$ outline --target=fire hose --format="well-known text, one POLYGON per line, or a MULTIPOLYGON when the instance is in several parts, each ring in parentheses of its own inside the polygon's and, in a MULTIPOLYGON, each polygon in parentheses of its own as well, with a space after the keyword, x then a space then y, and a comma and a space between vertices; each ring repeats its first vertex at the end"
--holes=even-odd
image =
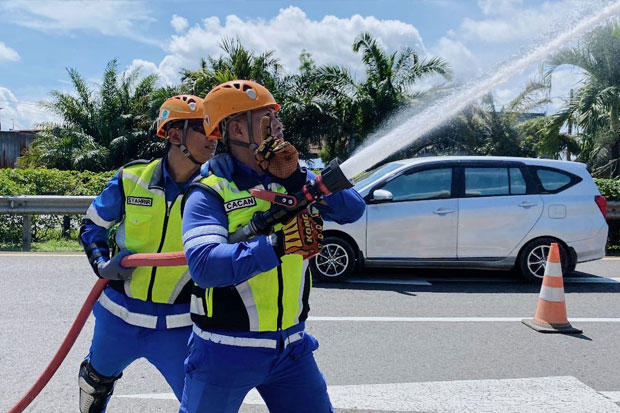
MULTIPOLYGON (((291 195, 260 190, 250 190, 253 196, 270 202, 274 204, 267 210, 262 212, 256 212, 248 224, 229 236, 229 243, 235 243, 244 241, 259 235, 266 235, 270 233, 274 225, 285 222, 307 207, 311 204, 319 201, 324 197, 352 187, 351 183, 340 168, 338 160, 334 158, 315 180, 306 183, 300 190, 291 195)), ((76 340, 96 301, 107 284, 109 280, 100 279, 96 283, 87 298, 66 337, 52 360, 36 382, 21 400, 11 409, 8 413, 21 413, 36 397, 49 381, 63 361, 76 340)), ((126 267, 151 266, 178 266, 187 264, 184 252, 174 252, 172 253, 139 253, 130 255, 122 259, 121 264, 126 267)))
MULTIPOLYGON (((46 368, 31 388, 22 398, 19 402, 12 407, 9 413, 20 413, 31 403, 47 384, 62 363, 75 342, 84 325, 90 314, 94 304, 109 281, 106 279, 99 279, 95 284, 90 292, 65 338, 54 356, 46 368)), ((175 266, 186 265, 186 260, 183 252, 174 252, 172 253, 141 253, 133 254, 123 258, 121 264, 126 267, 151 266, 175 266)))

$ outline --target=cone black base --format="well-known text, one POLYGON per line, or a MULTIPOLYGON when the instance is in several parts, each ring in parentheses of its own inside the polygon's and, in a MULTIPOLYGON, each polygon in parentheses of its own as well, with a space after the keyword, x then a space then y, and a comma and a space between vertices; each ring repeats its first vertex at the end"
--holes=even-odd
POLYGON ((546 323, 541 323, 536 321, 532 319, 523 319, 522 323, 536 331, 543 333, 569 334, 581 334, 584 332, 582 330, 575 328, 570 324, 562 325, 553 325, 546 323))

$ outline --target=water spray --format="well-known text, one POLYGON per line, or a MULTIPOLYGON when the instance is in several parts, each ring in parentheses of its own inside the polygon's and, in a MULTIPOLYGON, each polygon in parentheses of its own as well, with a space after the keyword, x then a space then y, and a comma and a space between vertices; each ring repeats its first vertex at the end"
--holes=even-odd
POLYGON ((341 169, 344 175, 351 177, 355 176, 396 152, 408 146, 416 140, 457 115, 469 105, 512 77, 537 62, 543 60, 564 44, 584 34, 611 17, 620 13, 620 0, 590 16, 554 39, 539 47, 527 55, 513 62, 509 62, 499 67, 493 74, 462 90, 457 91, 444 98, 393 130, 377 141, 364 148, 342 164, 341 169))

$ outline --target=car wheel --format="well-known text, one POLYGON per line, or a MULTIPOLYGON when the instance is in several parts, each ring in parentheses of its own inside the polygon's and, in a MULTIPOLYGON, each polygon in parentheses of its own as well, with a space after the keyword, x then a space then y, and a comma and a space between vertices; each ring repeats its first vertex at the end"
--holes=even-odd
POLYGON ((563 275, 567 275, 570 271, 571 265, 571 259, 565 247, 556 239, 548 237, 543 237, 531 241, 523 247, 519 256, 518 265, 521 275, 529 282, 540 284, 543 278, 547 259, 550 248, 550 244, 555 242, 559 245, 562 268, 563 275))
POLYGON ((332 236, 326 236, 323 241, 323 247, 320 253, 310 260, 310 269, 312 274, 322 281, 333 282, 338 282, 350 275, 354 270, 356 263, 356 257, 353 248, 348 241, 338 237, 332 236))

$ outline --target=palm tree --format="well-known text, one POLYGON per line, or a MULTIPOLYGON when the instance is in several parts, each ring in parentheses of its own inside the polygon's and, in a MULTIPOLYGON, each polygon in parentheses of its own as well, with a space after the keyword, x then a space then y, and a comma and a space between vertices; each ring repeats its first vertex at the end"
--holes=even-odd
POLYGON ((223 38, 220 45, 224 54, 216 58, 201 59, 200 68, 194 71, 186 69, 182 70, 181 77, 184 89, 189 93, 203 97, 215 86, 226 81, 237 79, 253 80, 262 84, 273 92, 277 89, 281 66, 273 51, 257 54, 245 48, 238 39, 223 38))
POLYGON ((615 177, 620 176, 620 23, 614 22, 593 31, 576 47, 560 51, 547 62, 549 74, 562 65, 570 65, 578 67, 584 71, 584 85, 557 115, 553 127, 573 121, 582 132, 581 143, 583 151, 580 155, 580 159, 589 163, 595 174, 615 177))
POLYGON ((135 158, 152 157, 162 153, 164 143, 154 135, 153 123, 157 116, 158 104, 153 101, 156 97, 158 101, 166 92, 157 92, 156 85, 157 77, 152 75, 141 78, 137 69, 127 73, 119 73, 117 60, 114 59, 107 64, 101 85, 95 90, 89 86, 82 76, 74 69, 68 67, 67 71, 75 91, 73 94, 55 90, 51 92, 52 99, 43 103, 44 107, 60 115, 63 120, 62 125, 45 125, 45 130, 37 136, 30 150, 24 154, 21 165, 56 167, 62 169, 73 169, 97 171, 115 169, 135 158))
POLYGON ((364 132, 370 132, 379 124, 390 116, 395 110, 404 105, 411 102, 418 94, 413 92, 411 88, 424 77, 435 75, 439 75, 448 80, 453 76, 449 64, 441 58, 435 57, 428 59, 423 59, 411 48, 407 47, 390 54, 382 48, 370 33, 363 32, 354 40, 353 51, 362 55, 362 61, 366 68, 366 80, 360 86, 358 93, 358 101, 362 114, 362 128, 364 132))
POLYGON ((414 102, 422 93, 413 89, 422 78, 438 75, 447 80, 451 79, 452 74, 448 63, 440 58, 423 59, 410 47, 388 54, 369 33, 363 32, 353 42, 353 51, 360 54, 366 70, 366 79, 358 83, 346 68, 338 66, 324 66, 315 69, 312 78, 315 85, 314 92, 334 103, 326 112, 336 121, 337 127, 331 135, 327 137, 328 145, 324 158, 336 156, 346 157, 350 153, 384 122, 399 109, 414 102))

